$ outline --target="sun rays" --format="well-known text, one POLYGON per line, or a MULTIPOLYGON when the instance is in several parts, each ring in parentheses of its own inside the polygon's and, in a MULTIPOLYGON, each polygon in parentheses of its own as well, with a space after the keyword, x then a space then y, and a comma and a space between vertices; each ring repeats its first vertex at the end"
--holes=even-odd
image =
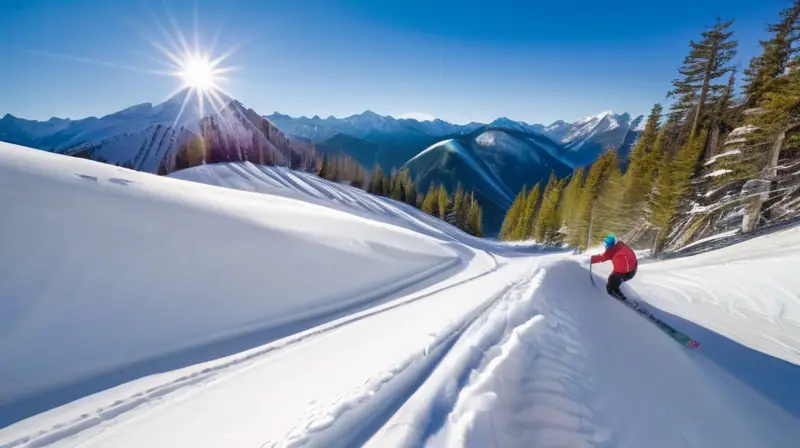
POLYGON ((162 41, 149 39, 150 44, 163 56, 168 59, 149 57, 164 66, 167 70, 161 74, 167 74, 177 79, 180 83, 179 87, 168 95, 169 99, 188 89, 188 94, 185 95, 179 112, 175 119, 173 126, 179 122, 181 117, 193 98, 192 106, 197 107, 200 118, 205 115, 204 107, 207 103, 216 110, 224 108, 230 96, 224 88, 231 80, 227 75, 237 68, 225 65, 226 60, 234 53, 237 47, 233 47, 217 56, 213 54, 219 38, 219 32, 215 33, 208 48, 203 48, 200 42, 200 28, 197 12, 195 8, 191 45, 171 14, 167 12, 173 33, 167 31, 154 14, 152 16, 161 33, 162 41))
POLYGON ((171 13, 167 11, 160 17, 166 16, 172 30, 168 31, 156 14, 145 6, 156 28, 157 32, 129 19, 123 19, 142 37, 151 45, 151 49, 134 48, 124 51, 140 57, 143 62, 137 63, 129 59, 123 62, 106 59, 31 49, 24 49, 23 51, 41 56, 152 75, 171 77, 178 82, 177 88, 168 94, 165 100, 180 98, 179 94, 186 92, 182 97, 181 107, 174 120, 173 127, 179 123, 187 107, 197 108, 197 117, 205 116, 205 107, 209 106, 216 111, 225 107, 232 96, 226 91, 232 80, 228 75, 239 68, 225 64, 240 46, 234 45, 215 55, 219 43, 220 31, 201 30, 195 5, 191 40, 191 44, 171 13), (201 42, 201 35, 210 36, 210 44, 204 46, 201 42))

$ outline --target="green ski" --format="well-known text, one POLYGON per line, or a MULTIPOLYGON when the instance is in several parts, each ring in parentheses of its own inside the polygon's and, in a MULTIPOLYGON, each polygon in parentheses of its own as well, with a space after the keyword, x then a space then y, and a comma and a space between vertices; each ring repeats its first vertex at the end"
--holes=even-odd
MULTIPOLYGON (((693 339, 689 336, 675 329, 655 316, 638 302, 627 298, 622 298, 614 296, 618 301, 624 304, 641 315, 645 317, 659 328, 666 334, 679 343, 692 350, 697 348, 700 346, 700 342, 693 339)), ((594 281, 590 264, 589 272, 591 281, 594 286, 598 287, 594 281)))
POLYGON ((618 299, 618 300, 641 315, 645 317, 673 339, 686 347, 690 349, 695 349, 700 346, 700 342, 693 339, 689 336, 675 329, 655 316, 644 307, 636 301, 631 299, 618 299))

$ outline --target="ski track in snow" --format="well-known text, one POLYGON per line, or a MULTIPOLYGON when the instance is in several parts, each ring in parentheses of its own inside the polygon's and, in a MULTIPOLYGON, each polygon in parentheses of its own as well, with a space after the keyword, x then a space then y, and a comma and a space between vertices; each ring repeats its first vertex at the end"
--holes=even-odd
MULTIPOLYGON (((352 314, 341 319, 267 345, 261 348, 243 353, 223 362, 140 392, 126 399, 119 399, 109 405, 100 407, 94 415, 84 414, 71 421, 57 423, 49 430, 41 430, 36 433, 22 437, 7 444, 0 445, 0 448, 31 448, 45 446, 75 435, 85 430, 118 417, 143 405, 185 388, 211 381, 231 369, 242 368, 244 364, 251 363, 276 351, 305 340, 337 329, 356 321, 412 303, 448 289, 462 285, 494 272, 498 267, 495 260, 495 267, 489 270, 461 281, 408 297, 394 303, 373 308, 363 312, 352 314)), ((356 394, 347 401, 334 405, 333 409, 327 410, 323 420, 329 423, 335 420, 336 416, 357 405, 359 401, 374 393, 380 387, 380 383, 390 381, 397 373, 387 372, 387 376, 381 380, 377 386, 368 386, 364 394, 356 394)), ((426 352, 434 352, 453 336, 457 330, 445 333, 432 343, 433 350, 426 348, 426 352)), ((316 432, 326 427, 315 417, 309 426, 310 432, 316 432)), ((306 440, 308 433, 301 436, 289 436, 296 441, 286 446, 300 446, 298 441, 306 440)), ((398 372, 403 370, 405 366, 398 366, 398 372)))
MULTIPOLYGON (((313 412, 307 417, 283 441, 261 445, 274 448, 281 447, 311 447, 348 446, 343 441, 348 439, 354 431, 358 431, 359 422, 367 421, 372 416, 382 414, 383 408, 390 407, 394 403, 402 403, 414 388, 406 385, 418 382, 420 377, 434 368, 461 335, 468 335, 468 329, 483 317, 490 309, 501 307, 509 301, 516 301, 525 296, 529 296, 531 287, 535 288, 538 282, 529 275, 525 275, 496 294, 462 321, 455 323, 452 327, 434 336, 431 342, 422 353, 408 358, 391 370, 365 384, 357 390, 345 396, 342 400, 320 412, 313 412), (356 410, 347 415, 347 422, 342 422, 341 418, 345 413, 356 410), (369 404, 359 407, 359 405, 369 400, 369 404), (398 393, 398 389, 405 389, 405 393, 398 393), (388 391, 381 390, 388 385, 388 391)), ((534 274, 538 270, 533 268, 534 274)))
MULTIPOLYGON (((727 370, 734 366, 706 359, 701 351, 689 351, 653 328, 651 324, 590 285, 572 280, 582 269, 573 263, 558 261, 543 262, 544 279, 530 301, 532 319, 516 326, 499 349, 500 354, 475 372, 470 384, 460 390, 455 406, 448 408, 447 423, 430 436, 424 431, 393 444, 376 443, 375 446, 486 447, 568 446, 573 447, 742 447, 793 447, 800 434, 800 415, 779 406, 766 395, 727 370)), ((788 368, 782 379, 786 393, 790 393, 792 373, 800 370, 788 368)), ((784 368, 762 364, 766 375, 779 375, 784 368)), ((714 346, 710 335, 704 335, 707 345, 714 346)))

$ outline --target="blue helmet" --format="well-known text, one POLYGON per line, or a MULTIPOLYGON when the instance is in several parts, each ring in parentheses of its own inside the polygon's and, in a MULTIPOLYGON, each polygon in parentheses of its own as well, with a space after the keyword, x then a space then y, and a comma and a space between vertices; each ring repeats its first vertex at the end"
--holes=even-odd
POLYGON ((616 243, 616 238, 614 234, 612 233, 605 237, 604 242, 605 248, 609 248, 615 245, 616 243))

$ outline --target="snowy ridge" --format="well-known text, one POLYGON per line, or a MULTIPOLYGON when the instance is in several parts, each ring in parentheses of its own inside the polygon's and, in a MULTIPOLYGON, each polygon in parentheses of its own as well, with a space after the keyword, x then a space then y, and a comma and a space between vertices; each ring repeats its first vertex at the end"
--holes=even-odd
POLYGON ((131 148, 125 151, 134 151, 133 147, 138 148, 144 138, 150 138, 150 134, 144 131, 159 128, 186 129, 194 132, 198 131, 197 123, 204 117, 215 113, 223 108, 226 104, 213 104, 207 99, 201 100, 185 90, 159 104, 143 103, 100 117, 89 117, 77 120, 71 120, 54 118, 45 122, 20 119, 9 115, 0 120, 0 137, 13 143, 22 144, 61 153, 68 152, 72 153, 88 147, 134 134, 147 134, 136 138, 131 148))
MULTIPOLYGON (((502 183, 497 174, 484 164, 479 161, 468 151, 464 150, 459 142, 452 139, 448 139, 443 141, 435 143, 424 150, 408 161, 405 166, 421 158, 426 154, 438 149, 442 149, 459 155, 466 163, 470 165, 475 172, 482 177, 485 182, 491 187, 500 199, 506 201, 509 205, 513 200, 513 195, 509 189, 502 183)), ((485 136, 480 144, 490 144, 495 140, 489 140, 485 136)))
MULTIPOLYGON (((564 143, 569 143, 578 140, 586 140, 603 132, 608 132, 620 127, 620 120, 622 116, 615 115, 612 111, 605 111, 597 115, 585 118, 574 122, 571 130, 567 134, 561 141, 564 143)), ((579 148, 582 143, 574 147, 573 150, 579 148)))

